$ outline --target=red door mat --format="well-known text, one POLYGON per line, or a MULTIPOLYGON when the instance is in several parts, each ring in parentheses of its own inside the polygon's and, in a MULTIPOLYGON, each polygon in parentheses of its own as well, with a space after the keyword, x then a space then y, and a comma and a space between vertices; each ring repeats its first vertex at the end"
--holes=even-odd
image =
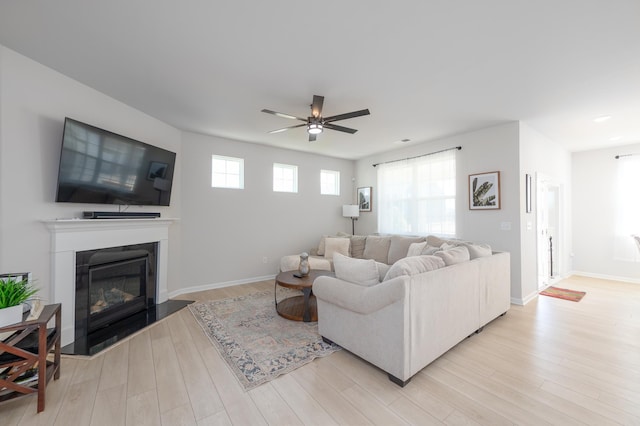
POLYGON ((558 298, 571 301, 578 302, 585 296, 586 292, 577 291, 550 286, 544 290, 539 293, 540 294, 546 296, 558 298))

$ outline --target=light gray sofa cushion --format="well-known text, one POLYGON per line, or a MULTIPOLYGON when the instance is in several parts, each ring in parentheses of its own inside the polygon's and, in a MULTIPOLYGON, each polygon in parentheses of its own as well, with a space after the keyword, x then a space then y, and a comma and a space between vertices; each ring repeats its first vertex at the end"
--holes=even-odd
POLYGON ((363 258, 368 259, 372 259, 378 262, 384 263, 388 263, 388 255, 391 237, 385 236, 367 236, 363 256, 363 258))
POLYGON ((333 259, 336 278, 363 286, 372 286, 378 284, 380 281, 380 276, 376 262, 372 259, 356 259, 345 256, 339 253, 335 253, 333 259))
POLYGON ((399 260, 390 267, 383 281, 389 280, 402 275, 406 275, 410 276, 425 272, 426 272, 445 267, 445 262, 441 257, 426 255, 424 256, 415 256, 404 258, 399 260))
POLYGON ((393 235, 391 238, 390 244, 388 252, 388 258, 386 263, 392 265, 399 260, 403 258, 407 257, 409 247, 413 243, 419 243, 425 241, 425 237, 412 237, 393 235))
POLYGON ((351 257, 355 258, 362 259, 363 257, 366 241, 367 236, 354 235, 350 237, 351 241, 350 251, 351 257))
POLYGON ((379 276, 379 281, 383 281, 391 266, 384 263, 379 262, 375 262, 378 270, 379 276))

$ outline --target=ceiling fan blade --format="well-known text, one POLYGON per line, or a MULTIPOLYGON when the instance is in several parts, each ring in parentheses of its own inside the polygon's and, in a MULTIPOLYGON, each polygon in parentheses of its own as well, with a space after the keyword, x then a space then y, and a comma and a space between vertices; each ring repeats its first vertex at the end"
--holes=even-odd
POLYGON ((316 140, 316 136, 318 135, 314 134, 309 134, 309 142, 317 141, 316 140))
POLYGON ((356 111, 324 118, 324 122, 329 122, 348 119, 351 118, 367 115, 371 114, 370 113, 368 109, 364 109, 362 110, 356 111))
POLYGON ((322 112, 324 97, 318 95, 314 95, 313 97, 313 101, 311 106, 312 116, 317 118, 321 116, 322 112))
POLYGON ((356 133, 358 131, 355 129, 349 128, 337 125, 330 123, 324 123, 324 128, 328 129, 335 130, 352 134, 356 133))
POLYGON ((283 118, 293 119, 302 121, 306 122, 308 120, 305 118, 303 118, 287 114, 274 111, 266 109, 262 109, 261 112, 272 114, 283 118))
POLYGON ((267 132, 271 134, 275 133, 278 133, 291 129, 306 126, 306 124, 298 124, 300 125, 296 125, 278 129, 269 132, 267 132))

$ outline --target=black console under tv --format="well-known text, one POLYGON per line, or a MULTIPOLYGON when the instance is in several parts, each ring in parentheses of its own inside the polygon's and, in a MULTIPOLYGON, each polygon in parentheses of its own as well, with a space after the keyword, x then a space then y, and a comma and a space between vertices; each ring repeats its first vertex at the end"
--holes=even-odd
POLYGON ((162 215, 158 212, 119 212, 97 211, 83 211, 83 219, 134 219, 138 218, 143 219, 154 218, 158 218, 162 215))

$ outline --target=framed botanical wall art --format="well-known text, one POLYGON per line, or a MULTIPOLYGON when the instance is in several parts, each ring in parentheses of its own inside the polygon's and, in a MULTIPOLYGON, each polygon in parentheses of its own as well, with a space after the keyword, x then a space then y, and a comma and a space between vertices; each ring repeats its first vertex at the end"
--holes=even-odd
POLYGON ((500 209, 500 174, 499 170, 494 172, 491 172, 469 175, 469 208, 472 210, 479 210, 500 209))
POLYGON ((357 189, 357 196, 359 208, 359 211, 368 212, 372 211, 372 187, 361 187, 357 189))

